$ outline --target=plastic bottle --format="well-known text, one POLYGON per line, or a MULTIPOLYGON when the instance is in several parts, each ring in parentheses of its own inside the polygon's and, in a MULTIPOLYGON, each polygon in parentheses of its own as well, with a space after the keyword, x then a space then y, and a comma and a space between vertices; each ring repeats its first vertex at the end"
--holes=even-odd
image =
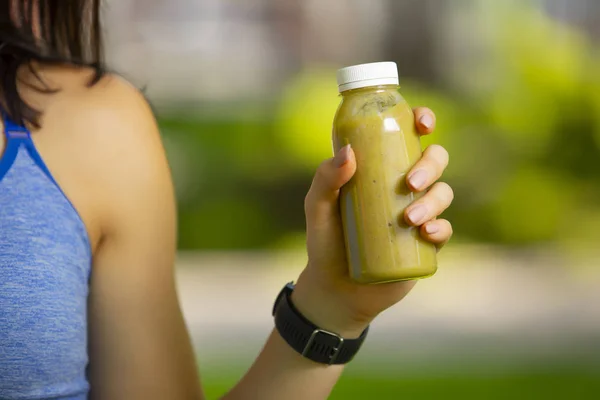
POLYGON ((408 226, 404 219, 404 209, 421 195, 410 191, 406 182, 406 175, 422 155, 419 135, 416 131, 412 109, 400 94, 397 65, 391 61, 346 67, 337 72, 338 84, 342 99, 334 120, 333 129, 333 147, 336 152, 349 143, 356 155, 357 169, 355 176, 341 189, 340 208, 343 223, 350 277, 357 282, 371 284, 422 278, 433 275, 437 269, 436 247, 422 239, 417 228, 408 226))

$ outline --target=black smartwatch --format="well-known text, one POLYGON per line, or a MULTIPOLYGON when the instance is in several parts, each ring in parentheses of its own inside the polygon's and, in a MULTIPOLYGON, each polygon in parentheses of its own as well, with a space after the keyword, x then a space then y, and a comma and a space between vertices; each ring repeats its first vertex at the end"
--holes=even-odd
POLYGON ((273 308, 273 313, 276 328, 281 336, 292 348, 303 356, 315 362, 329 365, 336 364, 345 364, 351 361, 359 350, 368 333, 368 326, 357 339, 345 339, 335 333, 321 329, 305 318, 294 306, 291 300, 291 295, 294 289, 294 284, 290 282, 280 291, 273 308))

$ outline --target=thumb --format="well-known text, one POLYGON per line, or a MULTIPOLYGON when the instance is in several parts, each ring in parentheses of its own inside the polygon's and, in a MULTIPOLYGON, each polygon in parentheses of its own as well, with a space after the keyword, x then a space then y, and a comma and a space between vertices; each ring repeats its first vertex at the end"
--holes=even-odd
POLYGON ((333 158, 324 161, 318 168, 309 191, 306 197, 305 206, 305 211, 309 221, 316 222, 329 219, 333 212, 337 212, 337 202, 340 188, 344 185, 351 179, 356 170, 356 161, 354 153, 349 144, 340 149, 333 158))

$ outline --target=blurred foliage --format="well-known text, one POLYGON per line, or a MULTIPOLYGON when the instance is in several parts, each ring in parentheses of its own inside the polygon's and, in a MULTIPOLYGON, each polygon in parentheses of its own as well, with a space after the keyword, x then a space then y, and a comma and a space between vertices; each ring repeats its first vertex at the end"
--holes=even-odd
MULTIPOLYGON (((454 76, 443 90, 430 87, 426 83, 402 79, 402 93, 412 105, 428 105, 438 116, 437 133, 423 139, 423 146, 435 142, 445 145, 451 155, 451 164, 444 178, 456 189, 456 203, 447 213, 461 239, 515 245, 527 245, 552 242, 578 242, 599 236, 596 223, 581 223, 577 221, 600 221, 600 57, 596 48, 579 32, 517 2, 497 2, 493 4, 499 23, 486 38, 487 62, 454 76), (489 85, 465 84, 479 77, 488 77, 489 85)), ((227 104, 222 114, 162 114, 159 119, 174 173, 180 204, 180 247, 185 248, 261 248, 300 244, 303 230, 303 199, 320 160, 331 156, 331 123, 339 100, 335 84, 335 67, 305 68, 289 82, 279 99, 270 103, 227 104)))
POLYGON ((332 151, 331 130, 333 117, 340 102, 340 98, 337 94, 337 86, 335 78, 335 71, 327 68, 305 70, 289 83, 282 97, 279 113, 276 117, 277 123, 278 140, 281 144, 281 150, 288 154, 291 162, 309 170, 326 158, 331 157, 332 151))

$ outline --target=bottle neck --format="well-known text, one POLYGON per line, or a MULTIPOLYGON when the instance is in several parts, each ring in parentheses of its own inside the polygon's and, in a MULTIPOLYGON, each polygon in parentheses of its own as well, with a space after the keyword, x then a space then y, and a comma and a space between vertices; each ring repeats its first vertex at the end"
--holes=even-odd
POLYGON ((399 85, 393 84, 389 84, 387 85, 368 86, 355 89, 348 90, 340 92, 340 95, 344 97, 363 94, 368 93, 374 93, 390 91, 396 91, 399 89, 399 85))

